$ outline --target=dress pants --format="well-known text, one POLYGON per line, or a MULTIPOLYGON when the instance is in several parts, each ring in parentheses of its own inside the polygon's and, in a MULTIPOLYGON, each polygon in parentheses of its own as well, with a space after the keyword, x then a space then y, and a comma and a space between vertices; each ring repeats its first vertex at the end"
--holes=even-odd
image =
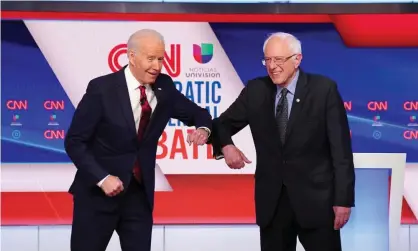
MULTIPOLYGON (((284 185, 278 202, 276 211, 272 221, 269 225, 260 229, 261 251, 296 251, 297 239, 298 236, 300 242, 306 251, 341 251, 340 230, 334 230, 333 225, 327 227, 311 229, 305 229, 300 227, 297 221, 289 199, 286 187, 284 185)), ((305 210, 309 210, 308 206, 305 210)))
POLYGON ((78 194, 74 195, 74 207, 71 240, 71 251, 105 251, 115 229, 119 236, 122 251, 150 251, 151 246, 152 224, 153 226, 152 212, 146 197, 144 187, 133 178, 130 183, 121 194, 114 197, 107 197, 101 190, 96 190, 91 194, 78 194))

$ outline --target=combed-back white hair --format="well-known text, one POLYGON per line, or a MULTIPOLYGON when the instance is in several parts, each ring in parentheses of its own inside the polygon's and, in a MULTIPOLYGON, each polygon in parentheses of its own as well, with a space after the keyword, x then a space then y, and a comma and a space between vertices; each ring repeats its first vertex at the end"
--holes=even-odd
POLYGON ((281 32, 277 32, 269 35, 267 39, 265 41, 263 47, 263 53, 265 50, 265 48, 269 40, 273 38, 279 38, 288 43, 290 49, 293 54, 301 54, 302 52, 301 43, 294 35, 287 33, 281 32))

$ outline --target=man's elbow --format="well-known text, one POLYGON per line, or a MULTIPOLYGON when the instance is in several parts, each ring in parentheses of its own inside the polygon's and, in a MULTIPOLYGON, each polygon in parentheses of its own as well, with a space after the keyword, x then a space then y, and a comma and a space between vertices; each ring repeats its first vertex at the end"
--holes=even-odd
POLYGON ((71 137, 68 133, 65 137, 64 142, 64 148, 67 153, 68 151, 68 149, 71 148, 72 143, 71 141, 71 137))
POLYGON ((74 155, 73 154, 75 147, 76 147, 74 141, 72 136, 71 138, 71 136, 67 134, 67 135, 64 140, 64 148, 67 154, 70 158, 74 155))
POLYGON ((216 119, 215 117, 212 121, 213 126, 219 126, 220 122, 220 118, 218 116, 216 119))
POLYGON ((80 148, 80 140, 78 140, 75 136, 71 134, 67 134, 64 140, 64 148, 67 154, 71 157, 75 151, 75 150, 80 148))
POLYGON ((209 111, 208 109, 202 107, 198 107, 200 108, 200 112, 204 117, 205 115, 206 119, 210 120, 210 121, 212 120, 212 116, 209 111))
POLYGON ((220 132, 224 131, 224 125, 223 125, 221 120, 218 116, 218 118, 214 118, 212 121, 212 133, 216 135, 219 135, 220 132))

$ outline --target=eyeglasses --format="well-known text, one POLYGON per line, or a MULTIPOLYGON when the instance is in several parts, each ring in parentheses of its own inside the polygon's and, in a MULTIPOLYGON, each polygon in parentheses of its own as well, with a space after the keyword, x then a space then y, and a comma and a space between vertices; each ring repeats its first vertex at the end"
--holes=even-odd
POLYGON ((298 54, 293 54, 293 55, 286 57, 267 57, 263 59, 262 58, 262 63, 264 66, 269 65, 270 65, 272 61, 275 65, 282 65, 286 62, 291 58, 298 54))

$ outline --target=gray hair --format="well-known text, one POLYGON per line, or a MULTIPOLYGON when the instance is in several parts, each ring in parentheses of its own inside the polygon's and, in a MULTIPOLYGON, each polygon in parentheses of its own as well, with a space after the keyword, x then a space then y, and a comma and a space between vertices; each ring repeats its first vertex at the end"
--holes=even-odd
POLYGON ((293 54, 301 54, 302 52, 301 43, 294 35, 287 33, 281 32, 277 32, 269 35, 269 36, 265 41, 263 47, 263 53, 265 50, 265 48, 269 40, 273 38, 279 38, 288 43, 289 48, 293 54))
POLYGON ((128 51, 134 51, 138 48, 140 47, 140 40, 147 37, 153 37, 158 39, 163 43, 165 43, 163 35, 155 30, 151 29, 141 29, 132 34, 129 38, 127 43, 127 47, 128 51))

